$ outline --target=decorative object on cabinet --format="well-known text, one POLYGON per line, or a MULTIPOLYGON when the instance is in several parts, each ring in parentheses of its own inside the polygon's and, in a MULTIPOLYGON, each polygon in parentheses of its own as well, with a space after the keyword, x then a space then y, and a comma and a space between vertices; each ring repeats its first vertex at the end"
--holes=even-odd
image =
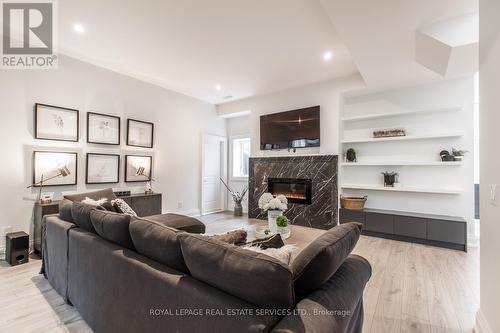
POLYGON ((154 128, 154 123, 147 122, 131 119, 127 119, 127 145, 130 146, 140 147, 147 148, 153 148, 154 128))
POLYGON ((355 210, 361 210, 363 209, 368 197, 367 196, 361 197, 348 197, 341 195, 340 197, 341 207, 346 209, 355 210))
POLYGON ((138 173, 140 167, 144 168, 143 173, 152 176, 152 156, 136 155, 125 155, 125 182, 144 182, 144 176, 138 173))
POLYGON ((33 154, 32 185, 28 186, 28 188, 33 187, 40 187, 40 194, 41 192, 41 187, 46 186, 52 186, 77 185, 77 153, 69 152, 36 151, 35 151, 33 154))
POLYGON ((242 216, 243 214, 242 201, 246 194, 248 190, 248 186, 246 184, 244 187, 242 191, 236 191, 228 186, 225 181, 221 178, 220 179, 221 181, 231 195, 233 199, 234 205, 234 216, 242 216))
POLYGON ((35 117, 34 121, 35 127, 35 139, 62 141, 78 142, 79 136, 79 110, 61 107, 38 103, 35 103, 35 117))
POLYGON ((397 178, 399 174, 395 172, 383 172, 382 174, 384 177, 384 186, 387 187, 394 187, 394 185, 397 181, 397 178))
POLYGON ((405 129, 386 129, 384 130, 377 130, 373 131, 373 137, 376 138, 396 137, 406 136, 406 132, 405 129))
POLYGON ((114 154, 87 153, 86 160, 86 184, 97 184, 118 183, 119 181, 120 159, 120 155, 114 154))
POLYGON ((121 117, 91 112, 87 112, 87 142, 90 143, 97 144, 120 145, 121 133, 120 118, 121 117))
POLYGON ((357 162, 357 158, 355 149, 351 148, 349 148, 346 153, 346 162, 352 163, 357 162))
POLYGON ((146 187, 145 194, 153 194, 152 185, 152 183, 154 180, 151 176, 150 174, 145 172, 145 167, 141 166, 137 169, 136 174, 136 176, 142 176, 146 178, 147 178, 147 180, 145 186, 146 187))

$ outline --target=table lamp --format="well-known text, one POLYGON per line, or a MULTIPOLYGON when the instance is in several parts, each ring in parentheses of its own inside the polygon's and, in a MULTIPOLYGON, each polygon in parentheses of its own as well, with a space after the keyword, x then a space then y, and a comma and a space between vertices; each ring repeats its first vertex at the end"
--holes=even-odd
POLYGON ((40 180, 40 181, 27 187, 27 188, 31 188, 37 186, 39 186, 39 193, 37 201, 40 203, 44 203, 42 199, 42 190, 45 182, 46 182, 55 178, 62 177, 66 177, 71 174, 71 173, 67 167, 68 166, 62 166, 64 167, 57 168, 58 173, 55 175, 51 177, 45 179, 42 173, 40 180))
POLYGON ((136 172, 136 176, 143 176, 147 178, 145 194, 151 194, 155 193, 152 191, 152 181, 154 181, 154 179, 149 175, 145 173, 145 169, 143 166, 139 166, 136 172))

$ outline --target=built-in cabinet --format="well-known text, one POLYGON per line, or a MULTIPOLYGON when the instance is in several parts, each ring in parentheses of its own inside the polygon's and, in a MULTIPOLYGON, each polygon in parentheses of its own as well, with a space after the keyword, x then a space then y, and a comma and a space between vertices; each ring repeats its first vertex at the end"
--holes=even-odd
POLYGON ((408 213, 396 211, 380 210, 373 209, 357 210, 340 209, 340 223, 357 222, 363 225, 362 234, 419 243, 448 248, 464 251, 467 251, 467 222, 462 218, 458 217, 424 214, 408 213))

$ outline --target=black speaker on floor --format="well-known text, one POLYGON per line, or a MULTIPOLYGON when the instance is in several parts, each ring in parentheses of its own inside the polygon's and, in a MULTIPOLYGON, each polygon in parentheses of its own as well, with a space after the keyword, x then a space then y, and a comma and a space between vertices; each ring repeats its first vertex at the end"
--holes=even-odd
POLYGON ((18 265, 29 262, 29 235, 24 232, 15 232, 6 234, 6 261, 12 266, 18 265))

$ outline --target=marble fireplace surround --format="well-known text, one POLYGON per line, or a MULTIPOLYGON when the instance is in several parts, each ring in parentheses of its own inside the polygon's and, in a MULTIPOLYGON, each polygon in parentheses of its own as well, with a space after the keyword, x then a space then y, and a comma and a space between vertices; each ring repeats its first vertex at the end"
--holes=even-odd
POLYGON ((295 203, 289 203, 285 214, 289 219, 291 224, 323 229, 329 229, 337 224, 338 200, 337 178, 338 172, 338 155, 315 155, 313 156, 267 157, 250 158, 249 191, 249 218, 267 219, 267 214, 258 208, 258 200, 263 193, 268 191, 267 178, 289 178, 312 179, 312 201, 310 205, 295 203))

